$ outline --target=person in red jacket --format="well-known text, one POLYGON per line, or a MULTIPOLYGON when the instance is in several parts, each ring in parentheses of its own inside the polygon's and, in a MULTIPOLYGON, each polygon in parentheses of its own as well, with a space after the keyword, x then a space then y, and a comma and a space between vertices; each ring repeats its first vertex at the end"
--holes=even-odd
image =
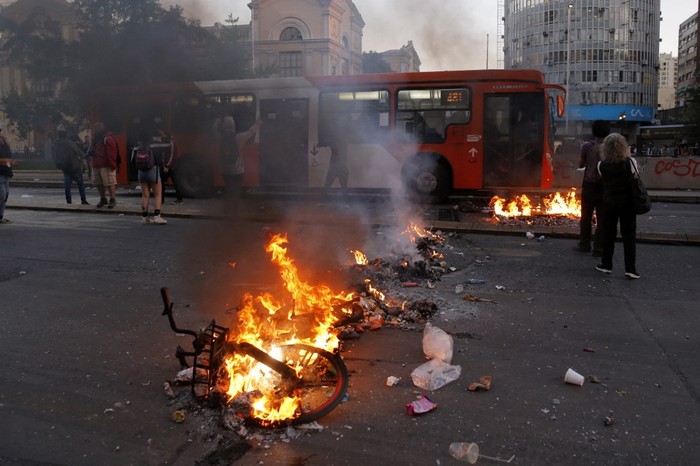
POLYGON ((93 170, 93 182, 97 188, 100 196, 100 200, 96 207, 100 208, 106 205, 111 209, 116 206, 116 176, 118 152, 117 144, 111 133, 107 131, 103 123, 99 122, 93 125, 92 130, 92 146, 90 150, 93 170), (108 203, 106 196, 108 190, 110 198, 108 203))

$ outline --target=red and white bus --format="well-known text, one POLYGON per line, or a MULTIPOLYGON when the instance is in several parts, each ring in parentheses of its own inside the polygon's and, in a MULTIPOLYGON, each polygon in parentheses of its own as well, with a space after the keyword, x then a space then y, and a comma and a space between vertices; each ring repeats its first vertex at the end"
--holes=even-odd
MULTIPOLYGON (((238 130, 245 130, 259 118, 262 124, 256 137, 244 150, 246 187, 267 190, 299 191, 323 188, 331 161, 330 141, 340 122, 347 151, 347 190, 406 190, 428 200, 442 200, 454 192, 481 190, 529 190, 549 187, 552 179, 554 113, 563 114, 564 88, 544 83, 541 72, 533 70, 474 70, 456 71, 236 80, 160 84, 102 89, 93 98, 92 121, 102 121, 116 137, 126 157, 142 132, 160 129, 174 137, 178 155, 175 171, 178 187, 185 196, 207 196, 222 183, 213 121, 223 113, 234 116, 238 130)), ((134 168, 124 163, 118 175, 119 183, 129 183, 137 177, 134 168)))

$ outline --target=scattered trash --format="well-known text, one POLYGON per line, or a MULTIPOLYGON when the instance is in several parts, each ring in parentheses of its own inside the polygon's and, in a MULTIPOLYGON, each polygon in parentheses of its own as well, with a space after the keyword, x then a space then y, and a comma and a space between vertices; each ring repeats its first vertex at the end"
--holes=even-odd
POLYGON ((419 399, 410 403, 406 405, 407 415, 413 416, 419 414, 423 414, 434 410, 438 405, 424 395, 422 395, 419 399))
POLYGON ((464 286, 460 284, 461 285, 456 285, 455 290, 455 294, 461 294, 464 290, 464 286))
POLYGON ((566 383, 575 385, 582 386, 584 382, 584 376, 569 368, 566 373, 564 379, 566 383))
POLYGON ((175 398, 176 396, 169 382, 165 381, 163 386, 164 392, 167 397, 171 399, 175 398))
POLYGON ((479 382, 473 382, 467 386, 468 391, 476 391, 480 389, 487 391, 491 389, 492 376, 486 376, 482 376, 479 378, 479 382))
POLYGON ((452 457, 462 462, 467 462, 471 464, 475 464, 479 458, 483 458, 498 462, 507 463, 511 463, 515 457, 513 454, 508 460, 484 455, 479 453, 479 448, 477 444, 473 442, 455 442, 450 444, 449 448, 449 452, 452 457))
POLYGON ((463 296, 464 300, 472 302, 495 302, 494 300, 478 297, 468 293, 463 296))
POLYGON ((435 326, 428 322, 425 326, 422 341, 423 351, 427 359, 433 359, 437 358, 449 364, 451 361, 453 353, 453 338, 443 330, 435 326))
POLYGON ((423 364, 412 371, 411 376, 413 383, 418 387, 425 390, 432 391, 436 390, 458 379, 461 373, 461 366, 448 364, 437 357, 423 364))
POLYGON ((594 375, 590 375, 588 378, 588 379, 591 383, 595 383, 597 384, 601 383, 600 379, 596 376, 594 375))
POLYGON ((529 239, 534 239, 535 235, 531 232, 529 231, 527 232, 526 233, 526 237, 529 239))
POLYGON ((593 348, 587 347, 583 349, 584 352, 588 352, 593 353, 597 351, 593 348))
POLYGON ((183 423, 185 420, 185 412, 182 410, 177 410, 172 413, 171 418, 175 423, 183 423))
POLYGON ((387 386, 391 387, 397 385, 401 379, 400 377, 390 376, 387 378, 386 385, 387 386))
POLYGON ((538 239, 539 242, 543 242, 545 240, 545 236, 543 235, 541 236, 539 236, 538 239))
POLYGON ((402 287, 407 288, 414 287, 418 287, 419 285, 419 283, 415 282, 404 282, 403 284, 402 282, 402 287))
POLYGON ((615 419, 613 415, 614 414, 612 410, 609 415, 605 417, 604 422, 604 426, 608 427, 611 426, 615 424, 615 419))
POLYGON ((506 287, 502 285, 497 285, 494 287, 498 290, 505 290, 506 287))
POLYGON ((467 279, 466 282, 468 284, 481 284, 485 283, 485 280, 481 279, 469 278, 471 279, 467 279))

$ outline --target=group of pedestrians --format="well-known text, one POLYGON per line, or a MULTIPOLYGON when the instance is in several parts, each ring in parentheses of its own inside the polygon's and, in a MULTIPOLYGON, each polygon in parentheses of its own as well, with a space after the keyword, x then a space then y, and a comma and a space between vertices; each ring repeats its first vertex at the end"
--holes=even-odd
POLYGON ((580 151, 579 167, 584 169, 581 198, 580 239, 574 250, 591 254, 595 257, 601 257, 601 262, 595 268, 605 274, 612 274, 615 243, 619 224, 624 253, 625 277, 632 279, 640 279, 636 266, 636 212, 633 199, 632 182, 637 170, 636 160, 632 156, 626 137, 618 133, 611 133, 608 121, 596 120, 592 126, 593 140, 583 144, 580 151), (597 225, 593 236, 592 223, 594 211, 597 225))

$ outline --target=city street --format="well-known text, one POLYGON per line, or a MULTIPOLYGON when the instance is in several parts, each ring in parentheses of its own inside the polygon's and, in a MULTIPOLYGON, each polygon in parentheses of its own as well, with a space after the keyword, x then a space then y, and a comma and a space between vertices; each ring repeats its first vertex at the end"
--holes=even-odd
MULTIPOLYGON (((172 421, 173 403, 164 395, 163 382, 174 378, 180 366, 174 356, 176 345, 191 348, 191 338, 174 335, 163 315, 159 287, 170 287, 179 327, 201 329, 212 319, 224 325, 244 292, 256 293, 275 288, 276 271, 263 249, 268 232, 288 232, 290 254, 310 281, 342 286, 343 276, 333 272, 349 263, 349 250, 360 248, 371 257, 381 257, 399 230, 388 225, 368 225, 353 214, 319 215, 315 222, 270 218, 238 224, 211 218, 168 217, 168 226, 143 226, 136 214, 17 209, 7 211, 13 222, 0 230, 4 252, 0 261, 4 367, 0 380, 0 437, 0 464, 140 465, 187 464, 351 465, 360 464, 457 464, 447 451, 452 442, 477 442, 482 454, 519 464, 648 464, 689 465, 697 463, 700 407, 698 283, 700 251, 696 245, 643 243, 638 245, 639 281, 623 277, 621 243, 617 249, 613 275, 604 275, 594 270, 595 258, 571 251, 572 238, 538 238, 457 232, 449 236, 442 250, 451 269, 430 287, 402 288, 400 282, 383 291, 398 298, 429 300, 439 309, 431 322, 454 336, 454 363, 462 366, 459 380, 426 394, 438 407, 420 416, 407 416, 405 406, 424 393, 411 382, 410 372, 423 363, 421 322, 400 327, 387 325, 345 343, 342 355, 351 373, 348 400, 318 422, 321 430, 251 428, 243 437, 223 427, 220 418, 193 404, 181 424, 172 421), (469 392, 465 388, 485 374, 493 377, 492 390, 469 392), (564 384, 563 377, 569 367, 587 378, 582 386, 564 384), (389 375, 401 378, 395 387, 385 385, 389 375), (480 300, 464 300, 465 293, 480 300)), ((673 206, 674 216, 685 211, 697 218, 696 205, 673 206)), ((499 464, 482 457, 478 464, 499 464)))

